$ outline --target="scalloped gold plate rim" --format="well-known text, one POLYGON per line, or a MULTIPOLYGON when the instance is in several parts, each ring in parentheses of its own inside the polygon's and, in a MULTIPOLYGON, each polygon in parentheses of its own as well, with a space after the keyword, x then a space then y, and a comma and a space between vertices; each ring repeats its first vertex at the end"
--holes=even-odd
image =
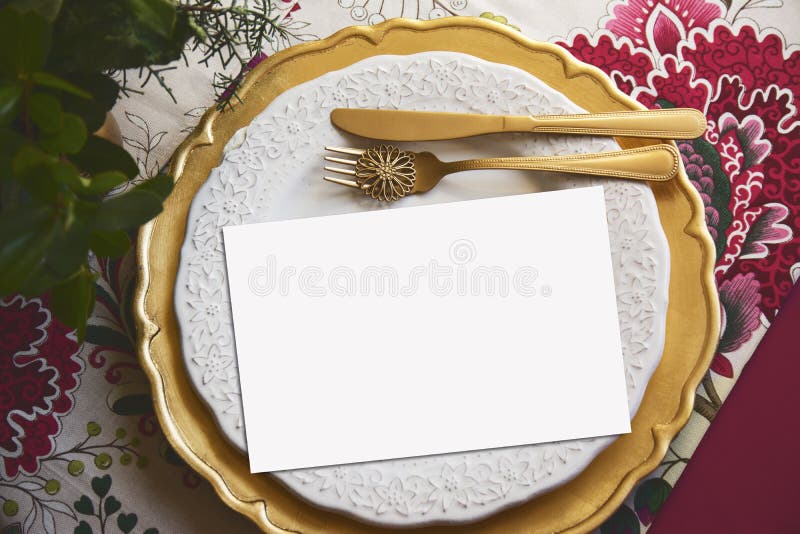
MULTIPOLYGON (((397 18, 371 27, 350 26, 325 39, 294 46, 267 59, 248 74, 241 87, 243 102, 232 112, 207 111, 192 134, 177 149, 170 164, 177 184, 161 215, 140 229, 137 255, 139 275, 134 304, 138 331, 137 352, 152 385, 154 406, 167 438, 187 463, 209 481, 226 504, 254 521, 264 532, 397 532, 397 528, 381 527, 311 505, 288 490, 272 476, 250 474, 247 458, 224 438, 208 409, 191 386, 181 357, 180 334, 173 307, 174 286, 190 201, 217 163, 225 144, 236 131, 251 122, 277 95, 294 86, 377 54, 408 54, 436 50, 459 52, 525 69, 590 112, 604 112, 644 108, 618 90, 600 69, 581 63, 555 45, 533 41, 506 26, 483 19, 456 17, 422 22, 397 18)), ((719 306, 713 275, 714 247, 705 226, 702 201, 682 170, 677 179, 651 184, 671 253, 669 300, 664 356, 649 384, 629 434, 620 437, 572 481, 533 499, 473 523, 448 525, 447 530, 493 532, 587 532, 600 525, 620 505, 636 483, 659 465, 672 439, 687 422, 693 407, 694 393, 711 360, 719 333, 719 306)), ((648 145, 657 141, 640 139, 618 139, 623 148, 648 145)))

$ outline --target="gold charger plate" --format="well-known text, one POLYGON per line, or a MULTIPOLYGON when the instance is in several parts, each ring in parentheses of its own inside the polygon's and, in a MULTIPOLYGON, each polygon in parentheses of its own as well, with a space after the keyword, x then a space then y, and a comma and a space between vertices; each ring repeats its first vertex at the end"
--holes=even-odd
MULTIPOLYGON (((224 145, 236 131, 245 126, 279 94, 292 87, 371 56, 386 54, 408 54, 436 50, 459 52, 520 68, 534 75, 591 113, 643 108, 621 92, 600 70, 577 61, 558 46, 529 40, 511 28, 484 19, 457 17, 425 22, 395 19, 370 27, 349 27, 323 40, 301 44, 269 57, 251 72, 241 86, 243 101, 234 112, 222 113, 210 108, 194 131, 177 150, 170 165, 177 182, 162 214, 141 229, 138 240, 139 278, 135 298, 139 356, 152 385, 155 409, 168 440, 191 467, 208 479, 226 504, 251 519, 266 532, 396 532, 398 528, 380 527, 313 506, 289 491, 272 476, 250 474, 247 458, 224 438, 208 409, 192 387, 181 357, 180 336, 173 306, 174 288, 189 207, 195 194, 219 161, 224 145)), ((707 232, 701 200, 682 170, 677 178, 665 183, 650 183, 670 250, 670 278, 666 336, 662 361, 652 377, 629 434, 621 436, 573 480, 549 492, 477 522, 445 527, 454 531, 513 532, 585 532, 597 527, 619 506, 637 482, 656 467, 665 454, 668 444, 690 417, 695 390, 711 360, 719 335, 719 306, 713 275, 714 247, 707 232)), ((623 149, 657 142, 639 139, 617 139, 623 149)))

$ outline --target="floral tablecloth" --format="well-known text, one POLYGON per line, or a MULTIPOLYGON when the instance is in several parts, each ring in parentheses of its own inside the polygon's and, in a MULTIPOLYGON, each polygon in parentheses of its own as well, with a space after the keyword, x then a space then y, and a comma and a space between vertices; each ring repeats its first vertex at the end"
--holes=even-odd
MULTIPOLYGON (((697 393, 695 411, 655 474, 641 483, 600 531, 641 533, 647 529, 724 400, 800 274, 800 31, 800 3, 795 0, 577 0, 566 2, 519 0, 489 1, 471 0, 273 0, 290 36, 264 48, 267 55, 289 44, 325 36, 347 25, 374 23, 397 15, 423 19, 455 15, 484 16, 509 25, 532 38, 553 42, 608 73, 621 89, 649 107, 692 106, 705 112, 710 122, 704 138, 678 143, 688 174, 701 195, 717 252, 716 276, 722 307, 722 331, 716 356, 697 393)), ((121 260, 92 262, 98 276, 96 306, 84 345, 51 315, 47 298, 5 297, 0 306, 0 533, 57 532, 254 532, 255 527, 220 502, 209 485, 184 465, 165 439, 154 416, 148 383, 137 362, 130 306, 136 267, 131 253, 121 260)), ((204 66, 190 61, 164 73, 178 100, 150 84, 143 94, 122 98, 113 110, 127 148, 137 157, 143 179, 156 173, 214 98, 211 80, 216 65, 204 66)))

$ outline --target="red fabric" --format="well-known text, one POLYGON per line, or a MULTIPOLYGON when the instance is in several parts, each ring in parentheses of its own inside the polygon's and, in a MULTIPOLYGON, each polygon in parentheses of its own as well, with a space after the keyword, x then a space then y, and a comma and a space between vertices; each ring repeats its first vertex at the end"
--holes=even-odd
POLYGON ((800 405, 800 283, 792 291, 717 416, 654 522, 649 534, 738 533, 800 533, 800 516, 797 512, 797 504, 800 500, 800 461, 798 412, 800 405))

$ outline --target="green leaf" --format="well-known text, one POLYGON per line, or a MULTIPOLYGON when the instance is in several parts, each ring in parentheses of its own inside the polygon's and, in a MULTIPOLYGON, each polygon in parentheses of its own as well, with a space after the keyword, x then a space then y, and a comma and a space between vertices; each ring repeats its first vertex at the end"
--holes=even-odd
POLYGON ((13 6, 7 6, 0 11, 0 67, 7 75, 26 76, 30 73, 41 70, 44 65, 49 53, 51 41, 51 27, 47 19, 32 10, 22 14, 13 6))
POLYGON ((102 204, 101 200, 94 198, 88 200, 80 197, 77 197, 74 202, 74 214, 75 218, 81 221, 86 225, 90 232, 95 230, 94 220, 97 212, 100 208, 102 204))
POLYGON ((45 18, 32 12, 23 15, 21 22, 20 36, 22 37, 20 45, 20 65, 26 73, 31 73, 41 69, 44 65, 49 54, 51 42, 51 26, 45 18))
MULTIPOLYGON (((95 345, 112 348, 118 351, 132 354, 134 350, 128 337, 123 333, 111 327, 100 325, 88 325, 86 335, 86 341, 95 345)), ((152 407, 152 402, 149 406, 152 407)))
POLYGON ((127 534, 131 532, 137 523, 138 519, 137 515, 133 513, 128 514, 120 513, 117 518, 117 524, 120 529, 123 533, 127 534))
POLYGON ((623 504, 617 510, 600 528, 600 534, 640 534, 641 530, 639 521, 636 515, 627 505, 623 504))
POLYGON ((113 197, 103 202, 96 213, 95 228, 107 231, 129 229, 134 229, 148 221, 160 213, 162 209, 162 202, 158 195, 150 191, 134 189, 124 194, 113 197))
POLYGON ((18 291, 35 270, 43 258, 45 252, 55 236, 56 227, 53 223, 52 208, 48 206, 35 207, 27 206, 3 212, 0 216, 0 294, 7 295, 18 291))
POLYGON ((56 75, 42 71, 31 73, 30 78, 34 83, 47 87, 64 91, 83 99, 91 99, 92 95, 86 91, 66 80, 56 75))
POLYGON ((89 245, 92 251, 99 257, 121 257, 129 250, 131 243, 130 238, 126 232, 121 230, 110 232, 95 232, 90 235, 89 241, 89 245))
POLYGON ((51 245, 47 250, 45 257, 46 272, 59 280, 65 280, 72 277, 86 263, 89 249, 89 232, 86 224, 81 221, 75 221, 65 230, 60 229, 51 245))
POLYGON ((91 486, 93 490, 97 496, 103 498, 107 494, 111 487, 112 481, 110 475, 105 475, 101 477, 93 477, 91 481, 91 486))
POLYGON ((48 133, 41 136, 41 146, 47 151, 54 154, 74 154, 80 151, 86 142, 87 132, 85 124, 79 116, 69 113, 62 114, 62 124, 60 129, 56 132, 52 134, 48 133))
MULTIPOLYGON (((12 161, 12 171, 19 180, 24 189, 34 198, 47 203, 56 203, 59 193, 67 193, 65 186, 75 191, 84 192, 90 184, 90 180, 81 176, 76 167, 67 161, 58 160, 54 157, 39 150, 31 145, 25 145, 20 148, 12 161)), ((71 196, 60 200, 62 204, 73 201, 71 196)))
POLYGON ((108 171, 95 174, 88 180, 88 184, 85 188, 85 192, 92 194, 106 193, 113 188, 127 181, 126 177, 122 172, 114 171, 108 171))
POLYGON ((64 75, 65 80, 84 89, 92 95, 91 99, 80 98, 70 93, 62 93, 62 108, 66 111, 81 116, 86 123, 88 131, 95 132, 102 126, 106 119, 107 112, 111 110, 117 99, 119 92, 119 85, 107 75, 100 72, 86 73, 64 75))
POLYGON ((56 181, 65 185, 74 191, 83 192, 89 186, 90 182, 88 178, 81 176, 77 168, 71 162, 60 160, 51 164, 49 170, 51 175, 56 181))
POLYGON ((721 257, 726 245, 726 231, 732 220, 732 216, 729 206, 729 202, 731 194, 730 181, 722 166, 719 154, 712 144, 701 137, 691 141, 696 154, 702 156, 705 163, 711 166, 713 173, 714 190, 711 196, 711 204, 717 211, 719 215, 719 220, 717 224, 717 233, 716 248, 717 258, 721 257))
POLYGON ((24 177, 28 174, 56 160, 52 156, 40 150, 32 145, 28 144, 19 148, 13 158, 12 170, 16 177, 24 177))
POLYGON ((73 534, 93 534, 93 531, 90 525, 85 521, 81 520, 74 530, 73 534))
POLYGON ((61 188, 51 172, 51 167, 54 163, 54 158, 30 145, 24 145, 18 151, 12 161, 12 172, 25 190, 35 199, 44 203, 55 203, 61 188))
POLYGON ((97 0, 73 0, 64 4, 54 28, 54 43, 50 64, 57 67, 59 72, 100 72, 110 69, 136 68, 151 65, 162 65, 180 58, 185 44, 191 35, 187 15, 176 10, 174 1, 162 0, 158 3, 119 1, 102 3, 102 9, 98 9, 97 0), (165 26, 162 22, 167 20, 167 6, 171 9, 174 20, 172 26, 165 26), (133 10, 142 9, 141 15, 133 10))
POLYGON ((5 126, 9 125, 13 121, 17 114, 19 107, 19 103, 23 90, 22 86, 16 84, 12 85, 5 84, 0 89, 0 125, 5 126))
MULTIPOLYGON (((67 326, 76 329, 79 343, 83 341, 85 334, 87 320, 94 303, 94 276, 90 271, 83 269, 67 281, 55 286, 51 293, 51 307, 57 317, 67 326)), ((91 487, 95 488, 95 483, 93 478, 91 487)), ((110 487, 110 478, 108 486, 110 487)))
POLYGON ((0 128, 0 206, 2 210, 6 210, 14 208, 20 199, 20 192, 13 183, 11 177, 13 174, 13 160, 19 150, 26 142, 25 138, 15 131, 7 128, 0 128))
POLYGON ((174 178, 170 175, 161 173, 156 176, 145 181, 136 186, 134 190, 149 191, 155 194, 163 200, 170 194, 174 186, 174 178))
POLYGON ((106 171, 121 171, 127 179, 132 179, 139 174, 138 166, 129 153, 122 148, 102 138, 93 135, 88 138, 82 150, 69 158, 83 171, 94 174, 106 171))
POLYGON ((62 281, 49 274, 42 263, 33 272, 18 291, 20 293, 27 297, 36 297, 44 294, 51 290, 53 287, 62 281))
POLYGON ((59 184, 53 181, 46 169, 43 167, 40 173, 32 173, 23 183, 24 190, 35 200, 44 204, 53 204, 57 202, 60 191, 59 184))
POLYGON ((634 507, 641 522, 645 525, 649 525, 653 520, 657 513, 666 501, 672 489, 671 485, 662 478, 651 478, 641 483, 636 489, 634 497, 634 507))
POLYGON ((60 102, 52 95, 45 93, 35 93, 29 96, 28 109, 30 116, 33 121, 43 132, 50 133, 56 132, 62 127, 62 114, 60 102))
POLYGON ((152 396, 148 393, 132 394, 123 396, 113 402, 111 406, 112 411, 119 415, 141 415, 153 412, 153 407, 152 396))
POLYGON ((21 12, 25 12, 32 11, 37 13, 48 21, 52 23, 55 19, 62 5, 62 0, 7 0, 7 4, 15 7, 21 12))
POLYGON ((127 0, 127 3, 135 17, 150 29, 159 34, 165 37, 169 37, 172 33, 174 28, 176 16, 175 6, 167 0, 127 0))
MULTIPOLYGON (((89 73, 82 73, 74 78, 80 82, 81 86, 91 93, 94 99, 102 103, 106 110, 111 110, 118 97, 120 90, 119 84, 108 74, 101 72, 91 72, 89 73)), ((68 77, 68 81, 74 79, 68 77)))
POLYGON ((0 174, 5 175, 11 172, 11 163, 13 158, 17 152, 26 142, 25 138, 16 131, 4 128, 0 128, 0 174))
POLYGON ((112 515, 121 509, 121 505, 120 501, 116 499, 113 495, 109 495, 106 499, 104 503, 104 509, 106 516, 112 515))
POLYGON ((79 500, 75 501, 73 505, 76 511, 82 514, 87 515, 94 515, 94 506, 92 502, 87 495, 82 495, 79 500))
POLYGON ((20 12, 16 9, 10 6, 6 6, 0 13, 0 70, 4 75, 16 77, 17 73, 18 57, 18 49, 21 38, 19 34, 19 28, 21 16, 20 12))

